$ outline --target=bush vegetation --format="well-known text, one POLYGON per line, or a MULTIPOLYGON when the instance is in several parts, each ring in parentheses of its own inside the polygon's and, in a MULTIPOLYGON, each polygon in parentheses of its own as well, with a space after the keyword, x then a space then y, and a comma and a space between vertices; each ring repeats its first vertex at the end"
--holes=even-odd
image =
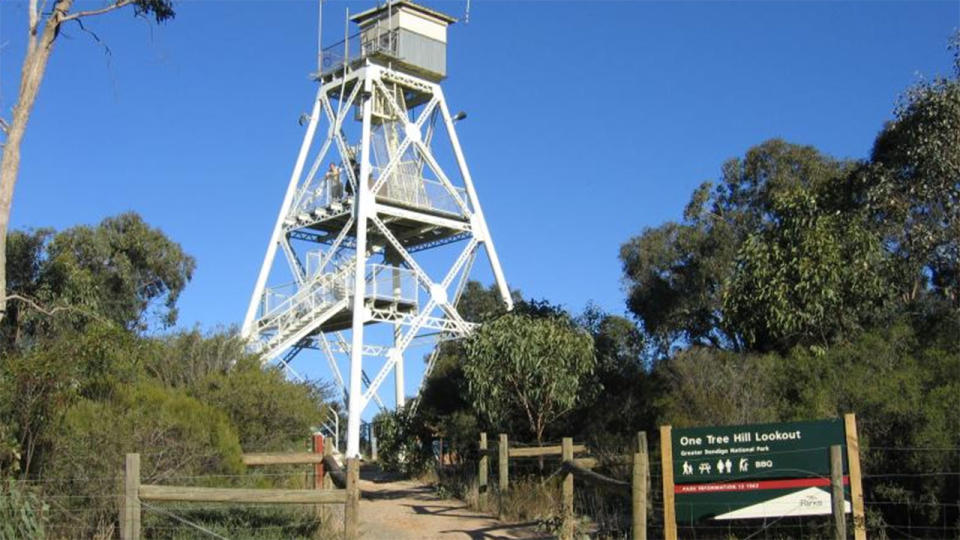
MULTIPOLYGON (((7 261, 10 287, 18 295, 0 326, 0 476, 4 480, 0 503, 0 538, 44 537, 71 538, 109 537, 117 526, 116 497, 122 487, 120 473, 125 453, 140 452, 143 482, 267 486, 304 483, 301 473, 278 477, 253 474, 243 478, 242 451, 301 450, 312 428, 326 414, 329 391, 323 384, 289 382, 278 369, 261 367, 259 359, 245 352, 243 343, 232 329, 205 334, 198 330, 169 330, 176 317, 176 300, 192 274, 195 262, 176 244, 132 214, 123 214, 93 227, 81 226, 58 232, 49 229, 10 232, 7 261)), ((211 530, 235 531, 247 526, 263 538, 310 537, 318 526, 312 509, 222 512, 196 508, 189 513, 211 530), (276 524, 298 522, 300 529, 276 524)), ((147 511, 144 518, 145 531, 176 530, 181 537, 192 537, 189 527, 168 515, 147 511)))

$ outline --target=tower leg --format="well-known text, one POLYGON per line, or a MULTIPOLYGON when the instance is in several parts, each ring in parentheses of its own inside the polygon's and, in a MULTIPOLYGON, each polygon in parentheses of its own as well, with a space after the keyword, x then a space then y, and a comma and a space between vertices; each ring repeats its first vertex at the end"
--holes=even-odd
POLYGON ((488 229, 480 203, 455 129, 454 124, 442 92, 438 88, 437 93, 439 100, 439 105, 455 156, 470 200, 477 218, 475 226, 479 229, 473 232, 479 236, 485 247, 494 277, 502 299, 508 310, 513 310, 513 302, 498 256, 488 229))
MULTIPOLYGON (((400 351, 395 364, 395 379, 396 407, 398 411, 405 406, 405 390, 404 367, 403 355, 400 351)), ((394 349, 396 350, 402 334, 401 328, 398 324, 394 326, 394 333, 393 337, 394 349)))
MULTIPOLYGON (((362 100, 362 133, 360 154, 360 175, 357 180, 356 199, 357 197, 356 248, 352 316, 352 336, 350 378, 350 388, 348 408, 347 458, 360 457, 360 438, 361 416, 365 405, 362 389, 362 359, 364 326, 366 317, 364 302, 366 287, 367 229, 369 212, 373 203, 368 181, 371 174, 369 158, 371 127, 371 105, 369 97, 362 100)), ((363 74, 364 95, 372 95, 372 83, 368 73, 363 74)))
MULTIPOLYGON (((405 384, 403 355, 401 351, 395 364, 395 383, 396 409, 399 410, 403 408, 405 404, 405 384)), ((395 298, 399 300, 402 293, 401 286, 401 280, 399 268, 393 267, 392 284, 395 298)), ((395 324, 393 330, 393 346, 396 351, 403 332, 400 324, 395 324)), ((392 264, 400 264, 398 261, 392 264)))
POLYGON ((310 120, 293 170, 285 194, 267 249, 241 329, 241 335, 246 338, 250 337, 253 328, 253 324, 266 284, 277 248, 283 233, 283 221, 290 209, 316 129, 321 113, 321 96, 319 90, 311 112, 310 120))

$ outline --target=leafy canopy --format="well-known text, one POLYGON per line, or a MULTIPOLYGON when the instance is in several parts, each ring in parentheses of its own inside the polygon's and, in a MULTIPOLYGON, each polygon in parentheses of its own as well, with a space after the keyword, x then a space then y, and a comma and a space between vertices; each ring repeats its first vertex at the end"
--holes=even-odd
POLYGON ((851 163, 834 160, 809 147, 771 140, 749 150, 744 158, 727 161, 716 187, 707 182, 695 191, 680 223, 669 223, 646 231, 622 245, 620 254, 628 295, 627 305, 651 339, 662 357, 672 345, 681 342, 738 350, 787 350, 798 344, 825 345, 874 318, 883 303, 884 274, 880 241, 871 235, 865 214, 848 210, 847 180, 854 167, 851 163))
POLYGON ((56 320, 61 325, 78 326, 95 316, 131 330, 146 330, 153 321, 160 327, 170 327, 177 319, 176 301, 194 273, 195 261, 161 231, 148 225, 134 212, 104 219, 98 226, 76 226, 58 233, 50 229, 11 232, 9 236, 7 256, 8 288, 12 293, 21 295, 50 310, 61 308, 60 316, 53 320, 22 302, 12 302, 2 326, 8 347, 25 344, 54 329, 56 320))
POLYGON ((904 272, 911 278, 902 289, 906 297, 913 299, 929 288, 933 293, 949 300, 955 308, 960 307, 960 31, 951 42, 955 62, 953 77, 940 77, 918 84, 907 90, 901 98, 893 120, 886 125, 874 143, 870 167, 864 175, 863 197, 874 213, 874 218, 888 245, 904 267, 904 272))
POLYGON ((576 328, 569 319, 558 317, 536 318, 518 313, 510 313, 484 324, 465 341, 466 362, 463 367, 472 404, 493 425, 503 425, 513 418, 524 418, 530 434, 538 441, 542 441, 544 431, 549 424, 573 408, 577 401, 581 383, 585 376, 592 372, 595 364, 592 339, 589 334, 576 328))

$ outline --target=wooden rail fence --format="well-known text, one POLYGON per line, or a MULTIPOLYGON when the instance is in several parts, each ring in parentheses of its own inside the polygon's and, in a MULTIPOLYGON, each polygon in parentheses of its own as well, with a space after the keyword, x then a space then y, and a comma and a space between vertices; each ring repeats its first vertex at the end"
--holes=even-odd
MULTIPOLYGON (((513 458, 560 456, 563 476, 561 489, 562 511, 562 523, 560 539, 571 540, 574 536, 574 479, 605 489, 620 493, 631 498, 632 536, 635 540, 647 540, 647 503, 650 486, 649 459, 647 451, 646 432, 638 432, 637 451, 631 455, 616 456, 606 462, 632 463, 632 475, 630 481, 617 480, 592 471, 600 462, 596 457, 574 457, 589 451, 585 445, 573 443, 572 438, 563 438, 561 445, 534 447, 510 448, 507 434, 500 434, 495 450, 498 460, 498 484, 500 514, 502 518, 504 508, 503 495, 509 488, 509 461, 513 458)), ((489 484, 489 456, 495 451, 489 447, 486 433, 480 433, 479 446, 478 481, 480 496, 483 501, 487 497, 489 484)))
POLYGON ((347 458, 347 467, 343 489, 333 488, 335 471, 328 470, 335 464, 328 452, 324 454, 316 453, 268 453, 246 454, 242 456, 243 463, 249 466, 312 464, 319 469, 323 478, 315 486, 320 485, 322 489, 277 489, 221 488, 141 484, 140 469, 140 455, 135 453, 126 454, 124 473, 124 495, 120 513, 120 540, 139 540, 141 536, 141 501, 163 501, 232 503, 241 504, 310 504, 319 506, 337 504, 344 505, 344 538, 348 540, 358 539, 359 479, 359 460, 347 458), (328 463, 327 474, 322 474, 321 463, 328 463))

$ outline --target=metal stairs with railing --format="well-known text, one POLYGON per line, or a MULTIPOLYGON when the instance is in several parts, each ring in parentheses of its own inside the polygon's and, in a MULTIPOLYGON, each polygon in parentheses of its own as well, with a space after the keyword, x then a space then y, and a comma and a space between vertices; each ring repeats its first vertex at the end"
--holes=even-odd
POLYGON ((301 286, 297 292, 262 315, 256 322, 256 327, 261 336, 265 336, 259 348, 263 361, 267 362, 278 356, 284 351, 315 331, 327 320, 349 308, 351 299, 352 289, 353 264, 351 260, 340 265, 336 271, 331 273, 317 273, 301 286))

